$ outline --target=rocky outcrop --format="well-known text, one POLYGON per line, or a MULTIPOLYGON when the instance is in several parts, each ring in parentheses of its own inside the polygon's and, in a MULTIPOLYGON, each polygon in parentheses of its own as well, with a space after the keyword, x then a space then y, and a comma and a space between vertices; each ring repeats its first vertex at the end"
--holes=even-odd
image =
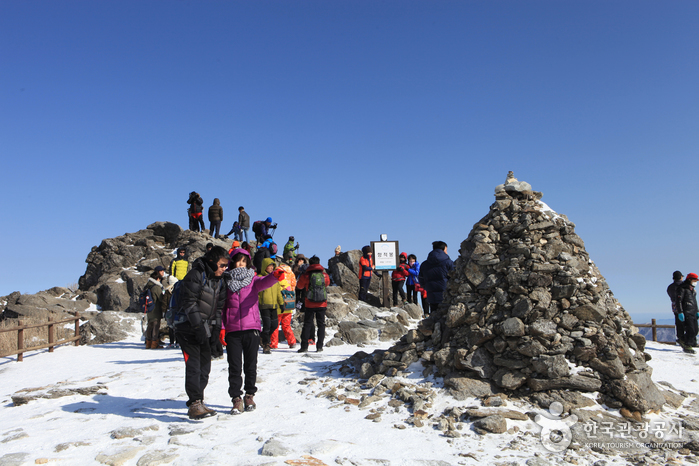
POLYGON ((78 281, 81 292, 94 294, 97 304, 102 310, 125 311, 139 311, 137 304, 138 297, 150 274, 158 265, 168 268, 178 246, 187 248, 190 262, 204 254, 206 244, 210 242, 229 249, 233 240, 214 239, 206 234, 182 229, 176 224, 168 222, 155 222, 145 229, 134 233, 128 233, 118 237, 103 240, 99 246, 93 247, 86 260, 87 264, 86 272, 78 281))
POLYGON ((651 379, 651 369, 645 362, 651 357, 644 352, 645 340, 634 326, 629 315, 615 298, 604 278, 586 252, 583 241, 576 233, 574 224, 541 202, 542 193, 533 192, 529 183, 517 181, 511 173, 506 183, 495 188, 495 200, 486 216, 478 222, 462 244, 440 308, 401 338, 399 343, 382 354, 372 355, 371 362, 374 372, 392 375, 404 369, 416 355, 433 371, 449 380, 460 380, 460 385, 465 386, 464 380, 475 379, 487 383, 490 389, 523 395, 554 390, 599 391, 599 403, 642 413, 661 408, 666 401, 651 379))
MULTIPOLYGON (((359 267, 359 262, 362 256, 361 250, 351 250, 333 257, 328 261, 328 272, 336 286, 341 288, 343 293, 352 298, 358 299, 359 281, 358 275, 359 267)), ((373 306, 380 307, 383 293, 382 277, 373 274, 369 288, 368 303, 373 306)))
POLYGON ((66 288, 55 287, 50 289, 33 294, 23 294, 16 292, 0 298, 0 320, 9 319, 22 319, 46 321, 50 318, 57 320, 73 315, 77 312, 82 313, 90 308, 91 301, 81 293, 72 291, 66 288))

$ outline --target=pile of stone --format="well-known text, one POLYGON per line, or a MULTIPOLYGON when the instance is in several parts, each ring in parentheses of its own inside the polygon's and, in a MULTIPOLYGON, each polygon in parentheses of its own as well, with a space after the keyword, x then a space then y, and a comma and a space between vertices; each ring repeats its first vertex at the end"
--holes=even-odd
POLYGON ((575 232, 575 226, 566 216, 555 213, 541 201, 542 193, 532 191, 529 183, 517 181, 511 173, 506 182, 495 189, 495 200, 486 216, 478 222, 462 244, 445 292, 443 305, 384 353, 379 352, 355 362, 361 378, 376 373, 399 376, 412 363, 421 359, 427 370, 445 378, 445 384, 458 396, 489 396, 497 392, 563 402, 566 392, 599 392, 598 402, 610 407, 623 408, 637 417, 651 410, 659 410, 667 401, 650 378, 652 370, 645 362, 651 358, 644 350, 645 339, 634 326, 630 316, 619 303, 585 249, 583 241, 575 232))

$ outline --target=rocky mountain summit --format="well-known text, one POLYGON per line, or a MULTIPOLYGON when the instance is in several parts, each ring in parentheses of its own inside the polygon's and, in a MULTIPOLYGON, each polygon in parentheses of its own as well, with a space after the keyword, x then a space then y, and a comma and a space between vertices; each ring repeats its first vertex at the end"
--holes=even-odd
POLYGON ((500 391, 515 396, 529 396, 545 407, 555 400, 568 405, 573 393, 599 392, 597 402, 613 408, 622 408, 638 417, 649 411, 658 411, 667 401, 651 379, 652 370, 645 362, 651 358, 644 351, 645 339, 634 326, 629 315, 615 298, 607 283, 585 250, 584 242, 575 232, 575 225, 564 215, 557 214, 541 201, 542 193, 533 191, 528 183, 519 181, 510 173, 506 182, 495 189, 495 200, 486 216, 477 223, 462 244, 445 292, 443 305, 386 352, 354 357, 351 362, 365 379, 375 373, 393 376, 415 362, 422 361, 426 372, 441 375, 457 397, 491 395, 500 391))
MULTIPOLYGON (((78 290, 71 290, 57 287, 31 295, 16 292, 0 299, 3 319, 18 319, 24 317, 32 317, 45 321, 50 316, 56 319, 78 312, 88 321, 81 326, 82 344, 95 344, 121 340, 126 337, 126 329, 132 324, 128 321, 141 312, 138 306, 138 297, 150 274, 159 265, 168 268, 177 248, 185 247, 191 262, 205 253, 206 244, 210 242, 228 249, 232 246, 232 239, 214 239, 206 233, 183 230, 179 225, 168 222, 156 222, 139 231, 104 240, 90 251, 86 259, 87 267, 84 275, 80 277, 78 290)), ((327 328, 336 335, 326 343, 330 346, 347 343, 364 345, 376 340, 385 341, 395 340, 406 333, 410 321, 423 317, 419 306, 411 305, 390 309, 380 307, 381 281, 379 277, 374 278, 370 292, 370 304, 359 302, 357 298, 358 280, 356 272, 361 251, 352 250, 331 261, 330 273, 334 278, 336 285, 328 288, 327 328)), ((303 325, 303 313, 296 312, 291 326, 298 339, 303 325)), ((162 321, 163 331, 167 325, 162 321)))

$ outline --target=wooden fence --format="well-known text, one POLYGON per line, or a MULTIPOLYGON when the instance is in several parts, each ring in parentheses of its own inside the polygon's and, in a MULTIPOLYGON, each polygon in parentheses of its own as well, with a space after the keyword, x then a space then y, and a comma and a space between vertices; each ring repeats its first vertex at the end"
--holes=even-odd
POLYGON ((675 325, 656 325, 656 319, 651 319, 651 324, 634 324, 635 327, 642 328, 651 328, 652 336, 652 342, 656 342, 665 344, 676 345, 675 341, 670 342, 660 341, 657 340, 657 328, 665 328, 674 329, 675 325))
POLYGON ((13 332, 17 332, 17 350, 4 354, 0 354, 0 358, 17 354, 17 362, 23 362, 23 353, 25 352, 48 348, 49 352, 53 352, 55 346, 73 342, 75 346, 79 346, 80 335, 79 332, 79 321, 80 317, 77 312, 74 317, 53 321, 50 316, 47 323, 28 325, 23 325, 21 321, 18 322, 19 326, 12 328, 0 329, 0 333, 13 332), (24 347, 24 330, 34 328, 40 328, 43 327, 48 327, 48 343, 46 344, 30 347, 24 347), (55 341, 55 325, 61 324, 74 321, 75 328, 74 336, 63 340, 55 341))

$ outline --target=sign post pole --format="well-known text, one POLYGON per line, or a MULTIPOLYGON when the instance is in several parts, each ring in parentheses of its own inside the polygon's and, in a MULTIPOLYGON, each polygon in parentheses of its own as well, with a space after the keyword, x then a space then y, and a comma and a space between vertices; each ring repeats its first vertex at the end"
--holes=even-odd
POLYGON ((399 249, 399 245, 398 241, 386 241, 386 235, 381 235, 382 241, 371 242, 374 260, 375 270, 382 270, 382 277, 383 299, 382 303, 384 307, 390 307, 390 287, 389 272, 398 268, 399 249))

